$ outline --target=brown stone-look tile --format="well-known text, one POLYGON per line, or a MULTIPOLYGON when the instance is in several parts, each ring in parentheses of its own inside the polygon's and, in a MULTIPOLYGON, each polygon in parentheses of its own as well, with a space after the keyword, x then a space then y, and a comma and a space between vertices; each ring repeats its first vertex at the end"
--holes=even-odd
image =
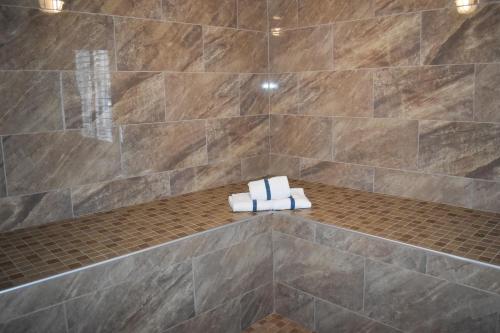
POLYGON ((271 72, 293 72, 313 70, 326 70, 333 69, 333 32, 331 26, 319 26, 292 30, 278 31, 270 34, 270 68, 271 72))
POLYGON ((118 131, 110 129, 109 136, 101 137, 76 130, 61 132, 42 133, 38 134, 8 136, 3 139, 5 158, 7 162, 6 167, 7 180, 9 194, 20 194, 46 191, 52 189, 68 187, 111 179, 121 174, 120 162, 120 140, 118 131))
POLYGON ((483 62, 494 62, 500 60, 500 40, 498 36, 500 33, 500 4, 487 4, 478 8, 473 14, 467 15, 460 15, 455 8, 432 11, 427 11, 422 13, 422 37, 421 58, 422 64, 449 64, 483 62))
POLYGON ((241 164, 242 180, 248 180, 259 179, 264 177, 268 175, 269 165, 269 155, 268 154, 264 155, 260 155, 244 159, 242 159, 241 164))
POLYGON ((374 85, 375 95, 375 117, 391 117, 413 119, 458 120, 472 120, 474 92, 474 65, 445 66, 403 69, 387 69, 376 72, 374 85))
POLYGON ((0 20, 3 32, 3 38, 0 47, 0 69, 19 69, 68 70, 75 69, 76 63, 75 50, 102 50, 106 55, 110 68, 114 68, 113 29, 113 19, 107 16, 88 15, 73 13, 60 13, 54 16, 46 14, 36 9, 32 9, 9 7, 0 7, 0 20))
POLYGON ((239 99, 238 74, 211 73, 165 73, 165 86, 167 121, 214 118, 235 116, 239 115, 239 99))
MULTIPOLYGON (((110 101, 112 104, 112 118, 114 124, 130 124, 160 122, 165 121, 165 110, 163 74, 155 72, 142 73, 114 72, 110 74, 110 101)), ((88 85, 97 84, 99 77, 85 76, 89 77, 89 81, 81 80, 78 72, 63 72, 62 76, 65 123, 67 128, 81 128, 84 126, 83 121, 85 105, 93 105, 93 97, 88 97, 80 91, 88 85)), ((91 109, 96 112, 95 106, 91 109)))
POLYGON ((164 198, 170 194, 170 181, 168 172, 155 174, 100 183, 91 184, 73 188, 71 192, 72 197, 73 210, 75 215, 82 215, 102 211, 108 211, 119 207, 135 205, 164 198))
POLYGON ((267 34, 263 32, 237 30, 214 27, 204 27, 204 54, 205 68, 207 71, 263 73, 267 71, 267 34))
POLYGON ((416 14, 408 14, 388 17, 348 22, 341 22, 334 25, 334 56, 336 69, 344 69, 366 67, 376 67, 405 66, 418 65, 419 61, 420 35, 420 15, 416 14))
POLYGON ((301 75, 299 81, 299 98, 300 102, 299 113, 301 114, 325 116, 371 116, 373 113, 373 86, 372 73, 369 71, 360 70, 358 71, 320 72, 305 73, 301 75))
POLYGON ((70 196, 70 191, 66 189, 50 192, 45 192, 36 194, 21 196, 12 196, 0 199, 0 215, 1 219, 0 226, 0 231, 4 232, 22 228, 31 227, 69 218, 73 217, 70 196))
POLYGON ((475 101, 474 117, 476 121, 493 122, 500 122, 500 102, 500 65, 496 64, 481 64, 476 66, 475 101))
POLYGON ((298 0, 298 8, 299 26, 307 26, 331 23, 332 22, 342 20, 354 20, 373 17, 373 4, 371 0, 298 0))
POLYGON ((203 65, 202 58, 203 54, 202 27, 198 25, 133 19, 115 18, 117 64, 118 70, 141 71, 141 70, 154 71, 170 70, 171 71, 199 71, 203 70, 203 65))
POLYGON ((299 84, 298 75, 293 73, 288 73, 286 74, 274 74, 270 76, 269 82, 276 85, 276 88, 271 90, 270 97, 270 114, 298 114, 299 98, 299 84))
POLYGON ((473 187, 472 196, 471 194, 472 202, 471 204, 473 209, 485 210, 489 211, 500 212, 500 183, 496 182, 484 181, 478 180, 474 180, 473 187))
POLYGON ((218 26, 236 27, 237 19, 237 0, 206 0, 202 1, 194 0, 163 0, 163 7, 164 17, 168 20, 180 22, 218 26))
POLYGON ((154 172, 158 172, 201 165, 207 161, 206 146, 205 125, 204 121, 191 121, 186 122, 158 124, 132 125, 127 126, 123 128, 122 159, 124 170, 128 175, 144 174, 154 172))
POLYGON ((267 0, 238 0, 238 28, 248 29, 253 30, 266 31, 267 27, 267 0))
POLYGON ((208 158, 209 162, 220 161, 226 159, 230 156, 232 158, 239 158, 262 154, 269 152, 269 118, 266 116, 253 116, 251 117, 242 117, 214 120, 210 120, 207 125, 207 142, 208 158))
POLYGON ((438 202, 466 207, 469 207, 469 194, 472 188, 472 180, 467 178, 451 177, 440 175, 436 175, 385 169, 375 169, 375 180, 374 191, 380 193, 434 202, 438 202))
POLYGON ((418 121, 391 119, 348 118, 335 118, 333 124, 333 148, 334 152, 333 157, 334 161, 338 161, 369 165, 394 168, 415 169, 417 164, 418 121))
POLYGON ((374 10, 376 16, 384 15, 388 15, 407 12, 411 12, 425 10, 445 8, 449 3, 450 5, 450 0, 374 0, 374 10))
POLYGON ((280 155, 271 154, 269 158, 269 175, 285 175, 290 178, 299 179, 300 175, 300 158, 280 155))
MULTIPOLYGON (((4 155, 3 152, 2 144, 0 144, 0 198, 6 196, 7 192, 6 190, 5 175, 4 165, 3 156, 4 155)), ((0 137, 0 143, 2 139, 0 137)))
POLYGON ((274 29, 293 28, 298 26, 298 0, 268 0, 269 20, 269 28, 274 29))
POLYGON ((278 154, 290 155, 327 160, 331 159, 332 147, 332 133, 331 135, 332 122, 330 118, 291 116, 285 116, 271 115, 271 153, 278 154))
POLYGON ((2 106, 0 110, 0 134, 15 134, 20 133, 45 131, 62 129, 63 126, 61 108, 59 74, 55 72, 36 72, 6 71, 0 73, 0 102, 2 106))
POLYGON ((239 76, 240 88, 240 115, 258 115, 269 114, 269 88, 271 84, 266 74, 243 74, 239 76))
POLYGON ((315 160, 309 159, 301 159, 301 170, 300 175, 303 180, 331 185, 356 189, 371 192, 373 189, 373 176, 374 172, 374 168, 349 164, 315 160))
POLYGON ((421 121, 419 132, 419 159, 418 164, 420 169, 429 172, 483 179, 494 180, 500 180, 500 152, 498 148, 500 144, 500 124, 459 122, 431 121, 421 121))
POLYGON ((241 168, 239 160, 230 160, 202 166, 173 171, 171 175, 171 186, 172 194, 176 195, 185 193, 198 191, 241 181, 241 168))

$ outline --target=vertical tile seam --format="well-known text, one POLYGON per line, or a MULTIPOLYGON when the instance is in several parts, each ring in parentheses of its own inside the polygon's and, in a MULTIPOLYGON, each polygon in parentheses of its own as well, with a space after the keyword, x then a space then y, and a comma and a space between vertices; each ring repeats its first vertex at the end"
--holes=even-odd
POLYGON ((168 122, 168 118, 167 103, 167 86, 166 81, 167 77, 165 72, 163 70, 162 72, 163 88, 164 106, 164 121, 167 122, 168 122))
POLYGON ((62 72, 59 72, 59 84, 60 102, 60 108, 62 120, 62 123, 63 131, 66 130, 65 110, 64 105, 63 83, 63 82, 62 78, 63 74, 62 72))
POLYGON ((197 311, 196 293, 196 288, 195 272, 194 258, 192 258, 190 259, 191 263, 192 276, 193 288, 193 302, 194 316, 193 318, 197 316, 198 310, 197 311))
POLYGON ((112 16, 113 26, 113 45, 114 53, 115 71, 118 71, 118 63, 117 50, 116 31, 116 20, 115 16, 112 16))
POLYGON ((62 302, 63 310, 65 326, 66 333, 69 333, 69 328, 68 317, 67 313, 66 302, 62 302))
POLYGON ((7 198, 9 195, 8 187, 7 174, 6 160, 5 156, 4 139, 5 138, 4 136, 0 136, 0 146, 2 153, 3 171, 4 178, 5 192, 7 198))

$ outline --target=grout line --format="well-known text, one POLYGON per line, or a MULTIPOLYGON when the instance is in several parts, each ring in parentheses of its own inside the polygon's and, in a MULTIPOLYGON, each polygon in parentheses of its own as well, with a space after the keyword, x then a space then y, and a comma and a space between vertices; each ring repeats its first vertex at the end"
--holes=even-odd
POLYGON ((59 81, 60 99, 60 107, 61 111, 62 121, 63 130, 66 130, 66 122, 65 115, 64 100, 63 85, 63 81, 62 77, 63 73, 61 72, 59 72, 59 81))
POLYGON ((194 258, 192 257, 190 261, 191 261, 192 278, 193 282, 193 304, 195 315, 195 317, 198 313, 196 298, 196 286, 194 270, 194 258))
POLYGON ((2 155, 3 169, 4 182, 5 188, 5 192, 6 196, 9 196, 8 186, 7 175, 7 170, 5 154, 4 143, 4 137, 2 136, 0 136, 0 147, 2 155))
POLYGON ((69 328, 68 317, 67 313, 66 302, 63 302, 61 305, 63 306, 63 310, 65 325, 66 333, 69 333, 69 328))
POLYGON ((114 46, 113 44, 114 50, 114 56, 115 70, 118 71, 118 64, 117 49, 116 32, 116 20, 113 16, 112 21, 113 19, 113 34, 114 46))

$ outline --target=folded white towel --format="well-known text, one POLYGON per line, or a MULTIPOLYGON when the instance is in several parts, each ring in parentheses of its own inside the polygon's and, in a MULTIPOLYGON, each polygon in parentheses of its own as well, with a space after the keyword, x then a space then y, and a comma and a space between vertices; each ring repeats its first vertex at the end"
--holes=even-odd
POLYGON ((287 176, 280 176, 278 177, 266 178, 261 180, 249 182, 248 184, 250 195, 252 200, 263 200, 282 199, 289 198, 291 194, 287 176))
POLYGON ((306 197, 302 188, 293 188, 291 191, 291 196, 285 199, 267 200, 252 200, 250 193, 246 193, 234 194, 229 197, 229 204, 234 212, 241 212, 273 210, 281 210, 296 209, 311 208, 311 203, 306 197))

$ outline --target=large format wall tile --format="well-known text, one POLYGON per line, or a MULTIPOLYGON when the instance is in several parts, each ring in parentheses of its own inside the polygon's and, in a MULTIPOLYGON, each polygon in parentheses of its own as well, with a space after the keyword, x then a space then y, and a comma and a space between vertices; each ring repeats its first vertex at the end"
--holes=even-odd
POLYGON ((1 142, 2 139, 0 137, 0 198, 5 196, 7 195, 6 182, 5 176, 5 172, 4 168, 5 168, 3 157, 3 147, 2 149, 3 144, 1 142))
POLYGON ((208 71, 264 73, 267 71, 267 34, 262 32, 248 31, 210 27, 204 27, 204 53, 205 69, 208 71))
POLYGON ((334 160, 338 161, 385 167, 412 169, 416 168, 417 154, 418 125, 417 121, 392 119, 348 118, 335 118, 333 124, 333 138, 334 160))
POLYGON ((273 291, 273 283, 268 284, 263 286, 249 292, 242 296, 240 301, 241 311, 241 328, 245 329, 250 326, 254 323, 272 313, 274 308, 273 291))
POLYGON ((270 68, 271 72, 292 72, 312 70, 328 70, 333 68, 333 35, 331 26, 320 26, 316 27, 306 28, 295 30, 278 31, 270 36, 270 68))
POLYGON ((208 158, 210 162, 215 161, 219 161, 229 158, 238 158, 267 153, 269 150, 269 140, 268 136, 269 126, 269 121, 267 116, 256 116, 254 117, 243 117, 214 120, 208 121, 207 130, 208 158))
POLYGON ((127 126, 123 129, 122 157, 124 170, 128 175, 142 174, 201 165, 207 162, 206 145, 205 125, 203 121, 192 121, 190 122, 169 123, 163 124, 133 125, 127 126))
POLYGON ((364 258, 332 249, 312 242, 278 233, 274 233, 273 237, 274 257, 275 278, 277 282, 282 282, 310 294, 354 310, 361 310, 363 301, 363 276, 364 258))
POLYGON ((426 10, 444 8, 450 3, 450 0, 374 0, 374 5, 375 15, 387 15, 399 13, 426 10))
POLYGON ((297 27, 298 23, 298 0, 268 0, 269 24, 269 28, 273 29, 277 28, 281 29, 286 28, 292 28, 297 27))
POLYGON ((337 186, 351 188, 371 192, 373 189, 373 182, 374 172, 373 168, 349 164, 315 160, 309 159, 302 159, 300 175, 301 179, 308 181, 315 182, 337 186))
POLYGON ((72 217, 72 210, 69 190, 58 190, 53 192, 47 192, 23 196, 0 198, 0 231, 7 231, 15 229, 43 224, 72 217))
POLYGON ((66 326, 66 321, 64 311, 64 306, 60 304, 16 319, 6 323, 0 323, 0 332, 13 332, 35 333, 40 332, 63 333, 67 333, 66 326))
POLYGON ((217 26, 223 26, 236 27, 237 19, 237 0, 206 0, 202 1, 192 0, 163 0, 163 7, 164 15, 167 20, 217 26))
POLYGON ((266 31, 267 27, 267 0, 238 0, 238 28, 247 29, 253 30, 266 31))
POLYGON ((416 14, 396 16, 365 20, 339 23, 334 26, 334 50, 335 68, 340 69, 364 67, 380 67, 417 65, 419 61, 420 33, 420 15, 416 14))
MULTIPOLYGON (((110 74, 110 95, 101 95, 106 98, 111 102, 112 119, 114 124, 127 124, 161 122, 165 120, 165 109, 163 75, 159 73, 137 73, 115 72, 110 74)), ((67 128, 83 128, 87 110, 97 113, 97 108, 94 103, 95 95, 87 95, 88 91, 97 94, 97 90, 86 90, 88 86, 106 84, 97 77, 91 77, 89 73, 83 73, 86 80, 82 80, 81 72, 63 72, 62 76, 65 123, 67 128)))
POLYGON ((75 69, 77 59, 74 51, 82 50, 95 51, 99 50, 105 53, 106 59, 109 63, 110 68, 114 68, 113 29, 113 22, 112 17, 71 13, 62 13, 54 16, 45 14, 39 10, 9 7, 0 7, 0 23, 5 36, 0 47, 0 69, 42 69, 46 70, 53 69, 62 69, 66 70, 75 69))
POLYGON ((375 77, 375 117, 392 117, 414 119, 457 120, 472 120, 474 92, 474 65, 450 66, 403 69, 389 69, 376 72, 375 77))
POLYGON ((27 135, 16 135, 3 138, 5 154, 8 189, 10 195, 18 194, 40 192, 52 189, 68 187, 111 179, 121 174, 120 159, 120 140, 118 131, 110 130, 111 137, 108 136, 101 138, 76 131, 56 132, 27 135))
POLYGON ((369 0, 298 0, 298 10, 299 26, 307 26, 323 24, 341 20, 353 20, 372 17, 373 13, 372 5, 373 1, 369 0))
POLYGON ((314 297, 280 283, 275 283, 275 309, 277 313, 300 324, 305 327, 310 329, 314 329, 314 297))
POLYGON ((419 168, 429 172, 494 180, 500 178, 500 152, 498 148, 500 144, 500 124, 453 122, 424 121, 420 123, 419 140, 419 168))
POLYGON ((269 155, 267 151, 265 154, 251 157, 242 159, 241 162, 241 168, 242 180, 250 180, 262 178, 269 174, 269 155))
POLYGON ((142 70, 153 71, 169 70, 174 71, 198 71, 203 70, 202 56, 203 54, 202 27, 198 25, 175 23, 133 19, 125 19, 115 18, 116 42, 117 64, 118 70, 133 70, 138 71, 142 70))
POLYGON ((68 328, 70 332, 163 332, 170 327, 194 316, 192 268, 191 263, 187 262, 169 267, 161 271, 147 275, 141 280, 128 282, 69 301, 66 305, 68 320, 68 328))
POLYGON ((438 279, 418 273, 388 265, 367 260, 366 265, 365 313, 370 317, 405 331, 418 332, 495 332, 500 310, 500 297, 484 292, 438 279))
POLYGON ((273 231, 277 231, 281 233, 311 241, 314 241, 315 229, 315 224, 311 222, 285 214, 279 213, 273 213, 271 217, 273 231))
POLYGON ((460 15, 455 8, 433 11, 427 11, 422 13, 422 39, 421 60, 423 64, 448 64, 482 62, 494 62, 500 60, 500 40, 498 36, 500 33, 500 4, 488 4, 481 6, 473 15, 460 15))
POLYGON ((203 190, 209 188, 220 186, 241 181, 241 168, 239 160, 230 160, 217 163, 179 170, 174 170, 171 174, 171 178, 172 194, 176 195, 179 194, 203 190))
POLYGON ((328 160, 331 158, 331 119, 327 118, 322 118, 287 116, 277 116, 275 115, 271 117, 271 153, 280 154, 284 154, 328 160))
POLYGON ((372 320, 357 313, 327 302, 320 300, 315 300, 315 305, 316 313, 315 318, 316 332, 321 333, 341 332, 346 333, 352 332, 375 333, 398 333, 400 331, 372 320))
POLYGON ((444 203, 461 206, 470 206, 469 197, 472 187, 472 180, 467 178, 451 177, 440 175, 427 174, 386 169, 376 169, 374 191, 379 193, 421 200, 444 203))
POLYGON ((268 78, 267 74, 241 74, 239 80, 240 78, 240 115, 265 115, 269 114, 269 97, 268 88, 271 84, 268 78))
POLYGON ((426 255, 424 251, 385 240, 329 226, 318 225, 316 229, 316 242, 320 244, 334 248, 343 251, 349 252, 375 260, 399 266, 405 268, 421 272, 425 272, 426 266, 426 255))
POLYGON ((483 64, 481 65, 477 65, 476 70, 475 110, 474 117, 476 121, 493 122, 500 122, 500 112, 497 111, 500 109, 500 64, 483 64))
POLYGON ((239 115, 239 98, 238 75, 234 74, 212 73, 186 73, 168 74, 165 74, 165 86, 167 121, 227 117, 239 115))
POLYGON ((253 238, 227 249, 220 250, 195 259, 194 260, 195 301, 197 313, 212 309, 212 308, 242 294, 265 284, 271 283, 273 278, 272 269, 272 242, 270 232, 253 238))
POLYGON ((82 186, 72 189, 72 202, 75 215, 82 215, 100 211, 105 211, 125 206, 138 204, 159 199, 164 198, 170 194, 170 181, 168 172, 150 175, 87 185, 82 186))
POLYGON ((299 82, 298 75, 293 73, 288 73, 286 74, 274 74, 269 77, 269 82, 276 85, 275 89, 271 90, 270 97, 270 114, 298 114, 299 98, 299 82))
POLYGON ((300 158, 281 155, 270 154, 269 165, 269 175, 285 175, 293 179, 298 179, 300 176, 300 158))
POLYGON ((500 183, 498 182, 474 180, 471 205, 473 209, 487 210, 491 211, 500 212, 500 183))
POLYGON ((7 72, 0 72, 0 102, 2 106, 0 110, 0 134, 14 134, 26 132, 34 132, 54 130, 58 130, 63 128, 61 108, 59 74, 55 72, 30 72, 11 71, 7 72))
POLYGON ((305 73, 300 76, 299 83, 299 93, 300 107, 299 111, 301 114, 327 116, 351 116, 356 117, 371 116, 373 113, 373 88, 372 75, 370 71, 342 71, 340 72, 323 72, 305 73))

